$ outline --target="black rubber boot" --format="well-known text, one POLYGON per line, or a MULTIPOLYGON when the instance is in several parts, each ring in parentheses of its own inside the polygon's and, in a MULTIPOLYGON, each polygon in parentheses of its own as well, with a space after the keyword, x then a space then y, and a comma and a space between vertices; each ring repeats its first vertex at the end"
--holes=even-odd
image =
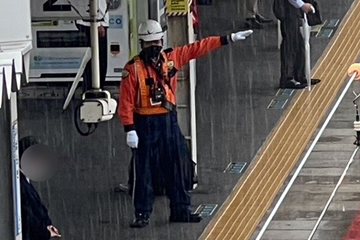
POLYGON ((175 216, 175 215, 170 216, 170 222, 199 222, 203 219, 202 218, 199 214, 188 214, 190 215, 175 216))
POLYGON ((307 85, 305 83, 301 83, 296 81, 292 79, 293 80, 289 80, 283 83, 280 83, 280 88, 283 89, 302 89, 306 87, 307 85))
POLYGON ((138 214, 134 220, 130 225, 131 228, 142 228, 148 225, 149 223, 149 216, 147 215, 142 214, 138 214))
POLYGON ((258 22, 261 23, 269 23, 273 21, 272 19, 265 18, 265 17, 259 14, 258 13, 255 17, 258 22))
POLYGON ((256 20, 256 18, 247 18, 245 24, 246 27, 252 29, 263 29, 263 25, 256 20))
MULTIPOLYGON (((321 80, 319 79, 311 79, 311 85, 314 85, 321 82, 321 80)), ((298 81, 303 84, 307 84, 307 80, 306 79, 302 79, 304 80, 298 81)))

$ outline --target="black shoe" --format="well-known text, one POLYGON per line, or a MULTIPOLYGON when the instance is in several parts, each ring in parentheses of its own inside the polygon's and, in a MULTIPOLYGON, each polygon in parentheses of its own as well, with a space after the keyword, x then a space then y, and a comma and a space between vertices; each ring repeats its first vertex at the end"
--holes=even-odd
MULTIPOLYGON (((321 82, 321 80, 319 79, 311 79, 311 85, 314 85, 321 82)), ((303 84, 307 84, 307 80, 305 79, 300 81, 299 82, 303 84)))
POLYGON ((148 225, 149 223, 149 217, 142 215, 144 214, 139 214, 130 225, 131 228, 142 228, 148 225))
POLYGON ((291 80, 289 80, 283 83, 280 83, 280 88, 283 89, 302 89, 306 87, 308 85, 303 83, 298 82, 293 79, 291 80))
POLYGON ((269 23, 273 21, 272 19, 268 19, 259 14, 258 13, 255 17, 258 22, 261 23, 269 23))
POLYGON ((264 26, 255 19, 257 18, 247 18, 245 24, 245 26, 251 29, 262 29, 263 27, 264 26))
POLYGON ((190 215, 176 216, 170 216, 170 222, 199 222, 203 219, 202 218, 199 214, 188 214, 190 215))

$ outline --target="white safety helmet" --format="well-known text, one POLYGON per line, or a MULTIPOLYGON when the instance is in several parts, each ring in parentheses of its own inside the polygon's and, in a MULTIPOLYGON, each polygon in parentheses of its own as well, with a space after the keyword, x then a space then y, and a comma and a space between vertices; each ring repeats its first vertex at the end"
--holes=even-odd
POLYGON ((163 31, 161 26, 160 23, 154 20, 147 20, 139 25, 138 33, 139 37, 139 40, 145 41, 146 42, 160 40, 163 38, 163 31))

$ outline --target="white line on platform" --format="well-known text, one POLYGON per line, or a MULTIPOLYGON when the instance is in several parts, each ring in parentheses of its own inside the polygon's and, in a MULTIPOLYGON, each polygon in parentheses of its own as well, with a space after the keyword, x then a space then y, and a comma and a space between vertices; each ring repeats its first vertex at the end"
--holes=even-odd
POLYGON ((311 145, 299 165, 291 179, 280 197, 271 213, 270 214, 258 235, 256 239, 256 240, 260 240, 261 238, 265 232, 272 219, 278 210, 279 208, 296 179, 307 160, 312 151, 322 134, 341 102, 351 85, 354 80, 356 73, 354 73, 350 79, 349 78, 348 82, 345 87, 325 121, 322 126, 311 145))
POLYGON ((359 146, 357 146, 354 151, 351 157, 340 178, 331 195, 323 210, 314 227, 312 230, 311 234, 309 235, 308 240, 311 240, 313 237, 322 219, 331 203, 337 191, 337 190, 340 186, 349 168, 353 161, 356 154, 359 149, 359 146))

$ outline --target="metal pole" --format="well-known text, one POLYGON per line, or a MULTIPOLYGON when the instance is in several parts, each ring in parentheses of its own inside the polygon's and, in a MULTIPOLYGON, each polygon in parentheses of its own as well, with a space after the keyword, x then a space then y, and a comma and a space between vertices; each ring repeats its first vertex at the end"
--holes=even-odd
POLYGON ((97 23, 98 15, 98 0, 90 0, 90 15, 91 23, 90 27, 91 43, 91 49, 92 57, 91 61, 92 71, 92 86, 95 90, 100 88, 100 81, 99 60, 99 51, 98 30, 98 21, 97 23))
MULTIPOLYGON (((198 168, 196 167, 198 166, 197 159, 197 147, 196 114, 196 98, 195 94, 196 84, 196 60, 191 60, 189 64, 189 70, 190 92, 190 123, 191 145, 191 149, 192 159, 196 164, 195 171, 197 172, 198 168)), ((195 41, 193 25, 192 14, 188 12, 188 35, 189 43, 193 43, 195 41)))
POLYGON ((14 216, 15 238, 17 240, 22 240, 22 227, 21 208, 20 175, 19 157, 18 146, 18 123, 17 100, 17 92, 11 92, 10 106, 11 124, 10 122, 11 138, 12 143, 11 146, 12 174, 13 202, 14 216))
POLYGON ((278 35, 278 49, 282 48, 281 47, 282 39, 281 28, 281 24, 280 20, 277 20, 278 35))

